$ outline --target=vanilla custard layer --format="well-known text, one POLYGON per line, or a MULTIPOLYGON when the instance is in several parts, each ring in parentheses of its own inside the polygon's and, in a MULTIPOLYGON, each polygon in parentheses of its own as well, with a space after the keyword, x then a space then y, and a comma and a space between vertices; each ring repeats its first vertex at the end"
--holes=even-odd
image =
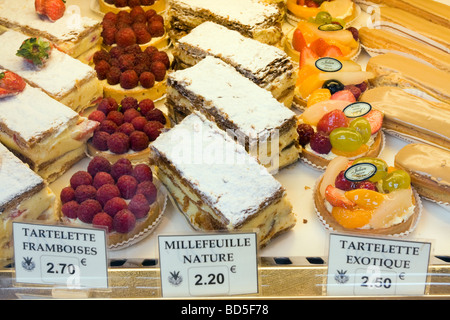
POLYGON ((73 57, 78 59, 78 57, 82 55, 93 47, 99 45, 101 41, 101 29, 99 28, 94 29, 76 42, 62 42, 56 43, 59 49, 73 57))
POLYGON ((242 230, 252 231, 257 230, 258 237, 260 246, 265 246, 270 240, 274 236, 293 227, 296 223, 296 219, 292 212, 292 206, 285 196, 266 207, 257 214, 247 219, 242 225, 234 226, 225 223, 222 218, 218 217, 210 207, 206 206, 204 202, 193 192, 170 173, 164 165, 158 167, 157 174, 159 178, 168 189, 170 193, 175 199, 186 217, 194 227, 207 231, 211 230, 198 223, 203 220, 202 215, 209 215, 221 225, 223 230, 233 231, 242 230))
POLYGON ((92 77, 81 85, 75 84, 74 90, 62 97, 52 97, 54 98, 63 104, 69 107, 78 113, 82 111, 91 106, 94 101, 103 96, 103 88, 101 82, 96 77, 92 77))
POLYGON ((56 198, 53 192, 48 188, 48 186, 30 197, 24 200, 16 207, 6 210, 0 214, 0 259, 7 259, 12 257, 12 249, 11 245, 12 237, 12 223, 16 222, 44 220, 51 223, 59 221, 58 212, 54 207, 56 198))

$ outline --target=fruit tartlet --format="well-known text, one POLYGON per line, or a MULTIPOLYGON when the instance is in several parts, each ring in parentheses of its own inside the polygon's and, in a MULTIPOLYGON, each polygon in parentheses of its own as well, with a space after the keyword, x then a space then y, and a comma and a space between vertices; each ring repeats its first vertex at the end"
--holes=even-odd
POLYGON ((335 21, 340 23, 345 26, 353 22, 361 12, 361 8, 351 0, 287 0, 286 5, 287 12, 286 13, 286 18, 289 23, 294 24, 301 20, 306 20, 315 19, 321 12, 325 12, 331 16, 335 21))
POLYGON ((169 56, 165 51, 159 50, 156 47, 150 46, 143 50, 136 44, 125 46, 113 46, 109 52, 103 49, 98 51, 94 55, 93 60, 98 79, 102 82, 105 97, 111 97, 118 101, 122 100, 125 97, 133 97, 138 100, 149 99, 156 101, 162 97, 166 91, 166 74, 171 64, 169 56))
POLYGON ((307 108, 302 114, 298 116, 298 124, 297 131, 299 135, 299 143, 302 147, 301 159, 307 163, 321 170, 325 169, 331 160, 339 156, 345 157, 349 159, 353 159, 364 156, 378 156, 384 145, 384 135, 382 129, 384 114, 380 111, 372 108, 370 104, 362 102, 357 102, 353 94, 350 90, 346 89, 332 95, 330 99, 318 102, 307 108))
POLYGON ((368 88, 369 80, 374 78, 374 73, 363 70, 361 65, 351 60, 347 60, 329 57, 324 57, 320 58, 316 55, 312 53, 311 49, 307 48, 304 51, 305 54, 299 69, 296 84, 294 91, 293 106, 302 111, 318 101, 327 100, 333 95, 351 97, 351 95, 339 91, 350 90, 357 100, 361 94, 368 88))
POLYGON ((389 166, 384 160, 374 157, 364 157, 351 161, 344 157, 337 157, 331 161, 325 172, 319 180, 314 193, 314 202, 317 214, 326 227, 331 230, 379 235, 405 235, 414 229, 420 216, 421 208, 420 198, 411 186, 411 180, 409 175, 406 171, 389 166))
POLYGON ((152 9, 159 13, 163 12, 166 8, 166 0, 98 0, 99 8, 100 12, 105 13, 112 12, 117 13, 120 11, 131 11, 133 7, 140 6, 145 10, 152 9))
POLYGON ((331 16, 324 12, 322 12, 316 19, 308 21, 301 21, 287 33, 284 39, 284 49, 289 56, 295 61, 300 63, 304 55, 309 56, 309 50, 314 56, 321 57, 331 57, 345 59, 357 59, 361 50, 359 38, 359 31, 354 27, 343 27, 339 22, 334 22, 331 16), (310 48, 305 53, 302 52, 306 48, 310 48))
POLYGON ((164 128, 170 126, 170 122, 164 113, 159 109, 155 107, 152 100, 146 99, 139 101, 132 97, 126 97, 120 101, 120 104, 112 98, 105 98, 100 101, 96 109, 89 114, 88 118, 100 123, 93 135, 87 142, 87 152, 91 157, 100 156, 107 158, 111 162, 115 162, 122 158, 126 158, 134 164, 143 163, 148 163, 149 148, 149 144, 156 139, 164 128))
POLYGON ((114 46, 120 46, 125 47, 130 45, 137 44, 144 50, 147 46, 153 46, 159 49, 164 49, 168 47, 169 43, 164 18, 154 10, 150 9, 146 11, 141 6, 135 6, 130 12, 123 10, 116 13, 110 11, 104 15, 102 21, 102 36, 103 40, 102 45, 108 51, 114 46))
POLYGON ((60 196, 62 216, 62 222, 69 225, 86 226, 106 228, 109 248, 119 248, 140 240, 152 230, 156 225, 165 208, 166 196, 160 187, 159 181, 154 178, 152 170, 148 165, 142 164, 134 166, 126 159, 121 159, 114 163, 110 163, 106 158, 98 156, 93 158, 88 165, 87 169, 75 172, 70 178, 69 184, 61 190, 60 196))

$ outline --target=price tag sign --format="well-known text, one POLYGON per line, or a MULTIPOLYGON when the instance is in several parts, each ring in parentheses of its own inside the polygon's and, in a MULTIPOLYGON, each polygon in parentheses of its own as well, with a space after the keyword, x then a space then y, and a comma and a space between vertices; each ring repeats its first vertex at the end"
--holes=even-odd
POLYGON ((79 228, 64 226, 46 225, 14 222, 13 227, 14 253, 16 282, 21 283, 51 285, 63 285, 70 289, 85 288, 108 288, 107 272, 106 239, 105 230, 90 228, 79 228))
POLYGON ((431 247, 431 243, 421 242, 405 241, 394 239, 387 239, 331 234, 330 238, 327 283, 327 295, 354 295, 358 296, 387 295, 424 295, 431 247))
POLYGON ((236 233, 226 234, 212 234, 169 236, 162 235, 158 236, 161 277, 162 296, 169 297, 208 296, 245 294, 258 293, 258 282, 257 241, 255 233, 236 233))

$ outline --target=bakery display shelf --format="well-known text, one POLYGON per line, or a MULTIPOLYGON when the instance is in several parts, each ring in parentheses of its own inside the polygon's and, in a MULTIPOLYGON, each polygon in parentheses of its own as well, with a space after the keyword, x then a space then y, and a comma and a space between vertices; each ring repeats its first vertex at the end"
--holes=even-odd
MULTIPOLYGON (((0 298, 5 299, 62 299, 73 298, 106 299, 161 299, 160 272, 157 259, 121 259, 110 261, 108 269, 109 288, 105 289, 73 289, 39 286, 20 286, 14 284, 14 266, 12 262, 6 262, 0 266, 0 298)), ((190 297, 190 299, 296 299, 372 299, 379 296, 329 296, 326 291, 327 262, 325 257, 261 257, 258 268, 259 280, 259 290, 257 294, 247 295, 200 297, 190 297)), ((430 261, 424 295, 418 296, 382 296, 383 299, 450 299, 450 256, 432 256, 430 261)))

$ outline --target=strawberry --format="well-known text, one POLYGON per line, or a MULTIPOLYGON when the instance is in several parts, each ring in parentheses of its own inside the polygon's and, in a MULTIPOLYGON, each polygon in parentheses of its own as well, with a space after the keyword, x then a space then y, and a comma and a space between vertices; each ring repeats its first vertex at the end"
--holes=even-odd
POLYGON ((331 95, 330 99, 333 100, 340 100, 347 101, 350 103, 356 102, 356 99, 354 94, 349 90, 345 89, 343 90, 337 91, 337 92, 331 95))
POLYGON ((64 15, 66 7, 65 6, 65 1, 63 0, 45 0, 44 5, 44 11, 46 16, 53 22, 59 19, 64 15))
POLYGON ((318 56, 323 57, 327 50, 330 46, 323 38, 317 38, 317 39, 312 42, 311 41, 310 47, 318 56))
POLYGON ((337 128, 348 127, 349 121, 349 120, 345 115, 343 111, 336 109, 327 113, 321 118, 317 124, 317 131, 319 131, 323 132, 328 135, 335 129, 337 128))
POLYGON ((323 57, 327 57, 338 58, 343 56, 343 54, 339 47, 338 47, 334 45, 330 45, 325 51, 323 54, 323 57))
POLYGON ((33 64, 38 67, 42 67, 48 59, 53 48, 51 43, 41 38, 29 38, 24 40, 16 54, 18 56, 25 58, 29 62, 33 64))
POLYGON ((293 34, 292 45, 295 50, 299 52, 301 52, 303 48, 307 47, 306 46, 306 42, 302 33, 300 29, 295 29, 294 33, 293 34))
POLYGON ((301 5, 301 6, 305 5, 305 0, 297 0, 296 3, 297 5, 301 5))
POLYGON ((18 75, 15 73, 10 71, 6 71, 1 73, 0 74, 0 88, 7 90, 9 90, 15 92, 19 92, 23 91, 26 85, 25 81, 18 75))
POLYGON ((304 47, 301 52, 300 57, 300 68, 301 68, 309 63, 313 62, 311 63, 313 64, 319 57, 312 49, 308 47, 304 47))
POLYGON ((371 133, 373 134, 377 132, 381 129, 383 121, 384 114, 379 110, 372 109, 370 112, 363 116, 369 121, 369 122, 371 126, 371 133))
POLYGON ((45 10, 44 6, 45 0, 35 0, 35 7, 36 13, 38 13, 40 15, 45 15, 45 10))
POLYGON ((332 206, 336 207, 340 207, 349 209, 355 207, 356 205, 354 202, 345 197, 345 196, 342 190, 340 190, 332 185, 328 185, 326 189, 325 190, 325 198, 332 206))
POLYGON ((320 6, 313 0, 305 0, 305 5, 308 7, 318 8, 320 6))

